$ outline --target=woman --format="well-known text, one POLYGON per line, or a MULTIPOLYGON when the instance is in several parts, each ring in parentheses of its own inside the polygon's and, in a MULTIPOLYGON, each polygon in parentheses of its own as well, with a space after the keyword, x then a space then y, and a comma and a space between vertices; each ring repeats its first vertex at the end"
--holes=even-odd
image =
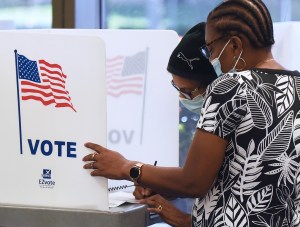
MULTIPOLYGON (((182 38, 178 45, 173 51, 169 59, 167 70, 172 74, 173 79, 172 84, 178 90, 181 103, 189 110, 197 114, 200 114, 200 110, 202 106, 203 98, 201 94, 211 82, 217 78, 217 76, 212 66, 206 58, 201 55, 200 49, 205 43, 205 23, 199 23, 191 28, 182 38), (192 93, 192 98, 189 97, 189 93, 192 93)), ((161 195, 153 193, 150 189, 139 186, 136 186, 134 193, 136 199, 144 199, 140 202, 150 205, 149 211, 157 213, 165 222, 175 227, 180 227, 191 226, 191 215, 180 211, 161 195)), ((185 211, 190 213, 190 208, 185 211)), ((157 226, 163 226, 160 222, 157 226)))
POLYGON ((206 90, 205 99, 195 135, 183 168, 157 167, 127 160, 117 152, 112 152, 96 144, 86 143, 87 147, 96 151, 96 155, 87 155, 83 161, 95 161, 94 164, 86 164, 85 168, 97 167, 91 174, 95 176, 104 176, 108 178, 134 180, 161 193, 172 193, 178 196, 203 197, 196 200, 193 210, 192 226, 295 226, 299 225, 300 172, 299 167, 300 139, 300 125, 299 72, 286 70, 272 57, 271 48, 274 43, 272 21, 267 8, 261 0, 228 0, 223 2, 208 14, 206 29, 206 45, 202 48, 202 52, 210 61, 219 77, 206 90))

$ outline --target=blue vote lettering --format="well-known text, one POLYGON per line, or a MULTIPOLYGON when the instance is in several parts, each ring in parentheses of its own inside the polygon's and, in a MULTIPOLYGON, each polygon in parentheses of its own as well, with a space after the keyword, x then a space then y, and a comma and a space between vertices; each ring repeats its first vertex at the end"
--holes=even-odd
POLYGON ((28 144, 32 155, 36 155, 39 150, 44 156, 48 156, 57 154, 58 157, 62 157, 63 155, 64 150, 66 150, 66 157, 72 158, 76 158, 76 142, 72 142, 58 141, 51 142, 50 140, 42 140, 44 141, 36 140, 34 141, 30 139, 28 139, 28 144))

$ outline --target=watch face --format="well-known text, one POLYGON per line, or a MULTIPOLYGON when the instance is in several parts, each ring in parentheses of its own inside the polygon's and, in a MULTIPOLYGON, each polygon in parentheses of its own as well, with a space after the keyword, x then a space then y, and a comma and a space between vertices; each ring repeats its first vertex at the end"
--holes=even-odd
POLYGON ((134 166, 134 168, 133 166, 130 170, 130 177, 133 178, 133 179, 138 177, 140 173, 140 171, 139 167, 134 166))

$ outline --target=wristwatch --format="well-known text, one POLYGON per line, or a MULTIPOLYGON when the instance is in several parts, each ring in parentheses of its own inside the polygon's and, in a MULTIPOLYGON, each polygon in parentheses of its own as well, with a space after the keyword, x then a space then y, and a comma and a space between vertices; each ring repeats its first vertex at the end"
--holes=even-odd
POLYGON ((142 163, 136 163, 130 170, 129 174, 131 179, 133 182, 137 182, 141 175, 141 169, 144 164, 142 163))

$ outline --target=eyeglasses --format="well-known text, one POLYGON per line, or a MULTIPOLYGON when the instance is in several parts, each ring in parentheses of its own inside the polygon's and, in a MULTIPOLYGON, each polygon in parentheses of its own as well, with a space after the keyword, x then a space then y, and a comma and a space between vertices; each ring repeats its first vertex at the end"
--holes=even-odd
POLYGON ((189 92, 185 91, 184 91, 175 84, 173 80, 172 79, 171 83, 175 89, 179 92, 187 99, 191 100, 193 99, 192 97, 193 93, 197 92, 201 87, 196 88, 193 90, 189 92))
POLYGON ((200 47, 201 54, 207 59, 209 59, 210 58, 212 54, 210 50, 208 48, 209 46, 218 41, 226 37, 227 35, 226 36, 222 36, 218 38, 215 39, 207 44, 204 44, 204 45, 200 47))

